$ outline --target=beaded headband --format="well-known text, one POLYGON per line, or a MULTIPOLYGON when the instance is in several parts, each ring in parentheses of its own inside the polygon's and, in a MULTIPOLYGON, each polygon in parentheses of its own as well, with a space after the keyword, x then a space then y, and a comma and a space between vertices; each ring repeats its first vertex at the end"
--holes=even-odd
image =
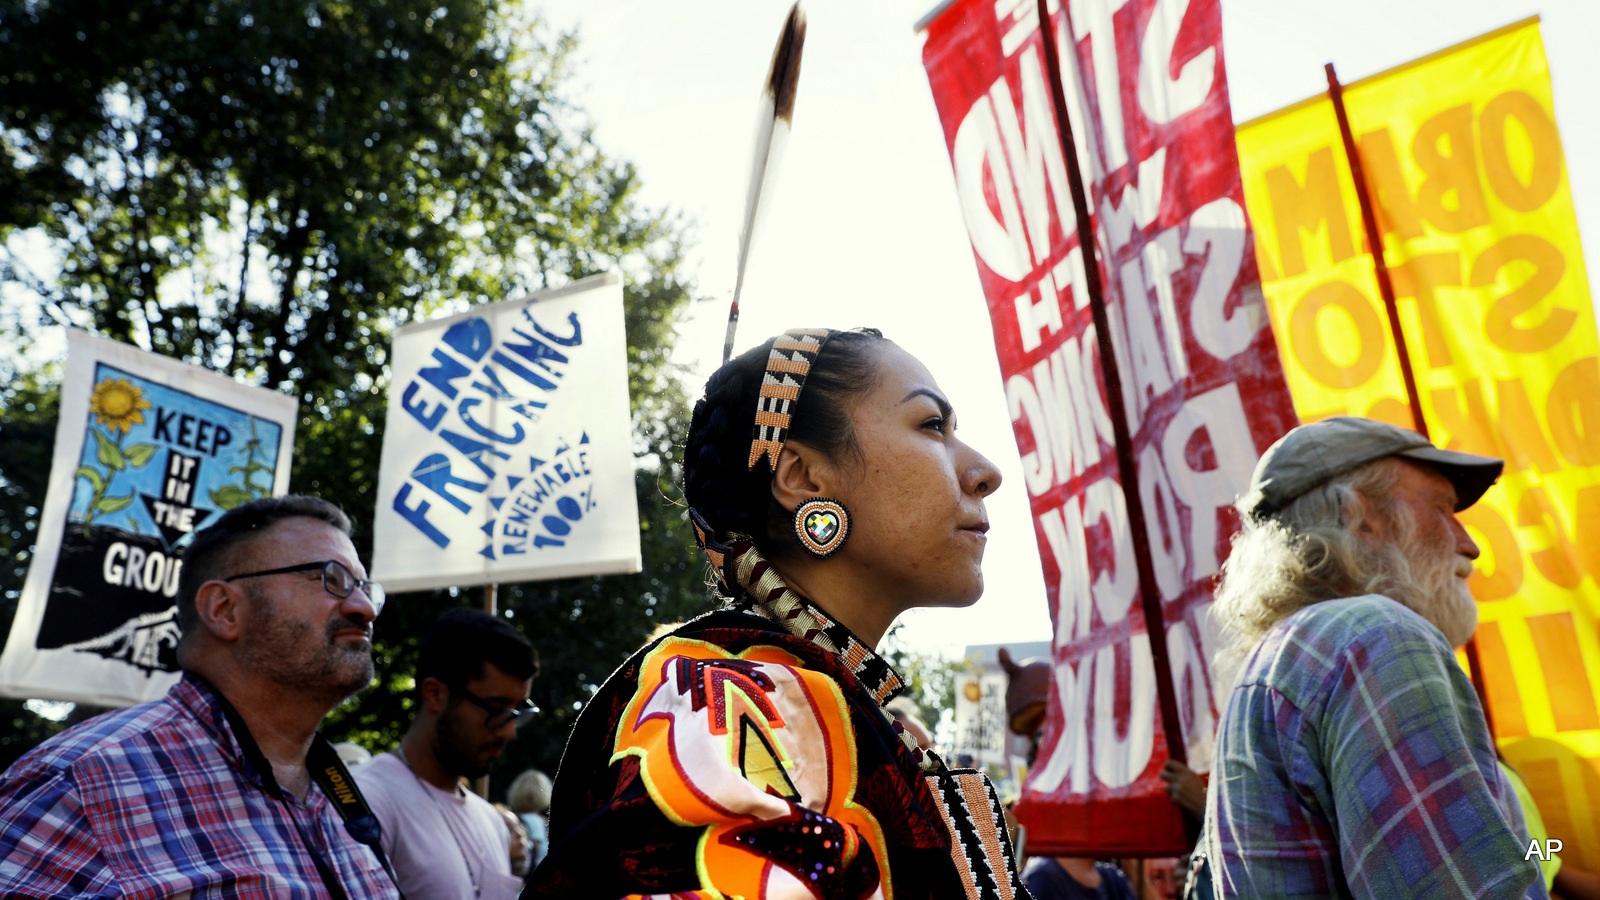
MULTIPOLYGON (((773 339, 758 396, 747 468, 752 469, 765 456, 774 472, 787 436, 797 402, 809 374, 825 343, 837 332, 830 329, 793 329, 773 339)), ((738 559, 755 546, 753 539, 747 535, 733 533, 726 536, 726 541, 719 541, 716 532, 694 508, 688 511, 698 545, 712 564, 723 591, 731 595, 740 583, 735 571, 738 559)))
POLYGON ((794 409, 810 371, 826 342, 836 332, 830 329, 793 329, 774 339, 758 396, 748 468, 753 469, 762 457, 767 457, 771 468, 775 471, 792 419, 794 409))

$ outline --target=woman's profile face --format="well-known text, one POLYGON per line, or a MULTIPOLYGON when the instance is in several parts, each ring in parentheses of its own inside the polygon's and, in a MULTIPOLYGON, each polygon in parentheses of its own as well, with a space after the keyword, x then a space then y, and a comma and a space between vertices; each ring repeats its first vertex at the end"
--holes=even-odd
POLYGON ((1000 474, 991 462, 956 437, 954 412, 925 365, 887 340, 875 348, 878 383, 872 391, 858 397, 850 411, 861 458, 841 462, 847 473, 837 499, 844 502, 852 517, 851 536, 842 552, 869 563, 870 576, 883 597, 901 606, 967 606, 979 599, 983 588, 981 566, 989 523, 983 499, 1000 485, 1000 474))

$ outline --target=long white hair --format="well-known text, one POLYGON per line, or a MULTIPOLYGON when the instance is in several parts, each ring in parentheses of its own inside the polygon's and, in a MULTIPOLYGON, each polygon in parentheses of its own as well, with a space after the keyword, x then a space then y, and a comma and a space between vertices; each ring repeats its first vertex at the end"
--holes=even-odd
POLYGON ((1275 624, 1302 608, 1323 601, 1366 594, 1384 594, 1439 624, 1434 614, 1456 587, 1427 573, 1421 582, 1412 567, 1429 549, 1418 546, 1416 521, 1407 508, 1390 496, 1404 473, 1405 462, 1390 456, 1355 469, 1293 500, 1282 510, 1260 520, 1245 514, 1243 528, 1234 538, 1210 614, 1224 633, 1224 644, 1214 661, 1219 683, 1231 683, 1243 659, 1275 624), (1364 523, 1381 517, 1394 539, 1374 542, 1360 537, 1364 523))

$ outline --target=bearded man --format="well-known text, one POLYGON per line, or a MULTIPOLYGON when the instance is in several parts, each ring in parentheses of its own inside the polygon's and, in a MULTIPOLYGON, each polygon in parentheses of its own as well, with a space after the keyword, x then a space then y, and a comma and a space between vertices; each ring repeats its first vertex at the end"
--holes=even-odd
POLYGON ((538 659, 530 642, 506 620, 480 610, 454 608, 441 615, 421 645, 416 671, 417 713, 399 746, 358 769, 355 776, 383 827, 383 847, 394 862, 401 889, 409 900, 512 900, 523 884, 510 869, 512 834, 496 808, 464 787, 462 780, 484 776, 534 708, 528 698, 538 659))
POLYGON ((276 898, 280 897, 387 898, 399 895, 377 852, 375 826, 318 726, 332 708, 367 686, 372 679, 371 632, 385 595, 367 579, 350 538, 350 521, 340 509, 318 498, 291 496, 258 500, 235 508, 195 535, 185 553, 176 600, 183 676, 162 700, 107 713, 59 734, 20 759, 0 779, 0 896, 11 897, 111 897, 276 898))
POLYGON ((1266 451, 1238 508, 1244 518, 1212 610, 1231 642, 1219 656, 1219 668, 1238 673, 1219 726, 1204 842, 1218 897, 1322 898, 1547 897, 1536 861, 1525 860, 1528 837, 1519 803, 1497 767, 1495 749, 1476 695, 1453 653, 1475 630, 1477 612, 1466 582, 1480 551, 1455 515, 1475 503, 1500 475, 1504 461, 1439 449, 1414 432, 1367 419, 1339 417, 1296 428, 1266 451))

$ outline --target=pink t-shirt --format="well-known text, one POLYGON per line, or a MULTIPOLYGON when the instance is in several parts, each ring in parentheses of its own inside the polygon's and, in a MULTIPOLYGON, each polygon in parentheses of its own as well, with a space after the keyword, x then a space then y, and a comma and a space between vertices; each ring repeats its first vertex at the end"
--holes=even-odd
POLYGON ((354 778, 383 827, 382 845, 392 864, 407 900, 460 900, 477 896, 487 900, 513 900, 523 883, 510 872, 510 830, 490 803, 459 786, 454 794, 443 791, 417 778, 399 757, 387 752, 353 770, 354 778))

